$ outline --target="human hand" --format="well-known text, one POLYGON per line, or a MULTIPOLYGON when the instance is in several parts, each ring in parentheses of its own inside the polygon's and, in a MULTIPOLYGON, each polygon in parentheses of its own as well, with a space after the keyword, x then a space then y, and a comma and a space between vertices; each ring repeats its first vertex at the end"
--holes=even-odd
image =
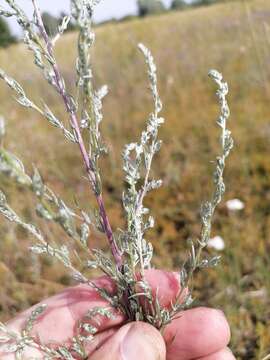
MULTIPOLYGON (((195 308, 184 312, 181 316, 166 327, 162 336, 155 328, 148 324, 140 322, 126 323, 123 315, 113 309, 115 315, 113 319, 100 318, 100 324, 98 332, 87 348, 89 359, 94 360, 134 360, 139 358, 143 360, 188 360, 192 359, 209 360, 231 360, 235 359, 231 352, 227 347, 230 337, 230 331, 229 326, 222 312, 218 310, 207 308, 195 308)), ((76 327, 78 322, 89 309, 97 307, 108 307, 108 303, 92 288, 87 285, 80 285, 75 287, 69 288, 45 301, 48 306, 44 313, 38 320, 33 329, 33 335, 38 335, 42 343, 69 344, 70 339, 76 334, 76 327)), ((146 274, 146 278, 153 291, 157 295, 162 306, 169 306, 179 291, 179 281, 175 273, 156 270, 149 270, 146 274)), ((26 311, 7 324, 8 328, 19 333, 30 314, 33 308, 26 311)), ((94 281, 99 287, 103 287, 112 292, 114 288, 113 283, 105 276, 94 281)), ((42 355, 36 350, 30 348, 25 351, 23 359, 43 359, 42 355)), ((0 359, 5 360, 13 360, 16 356, 1 353, 0 347, 0 359)))

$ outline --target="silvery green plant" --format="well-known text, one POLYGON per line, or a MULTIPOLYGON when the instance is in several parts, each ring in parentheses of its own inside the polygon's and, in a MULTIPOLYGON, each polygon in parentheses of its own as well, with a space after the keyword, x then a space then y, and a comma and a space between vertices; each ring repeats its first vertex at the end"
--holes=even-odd
MULTIPOLYGON (((4 148, 2 141, 0 151, 0 171, 15 181, 31 190, 36 198, 36 214, 45 221, 56 223, 86 254, 85 267, 99 269, 114 281, 116 288, 116 293, 112 295, 97 286, 73 265, 72 256, 68 247, 51 242, 47 238, 35 225, 27 223, 10 206, 4 193, 0 191, 0 211, 6 219, 23 227, 38 241, 29 248, 34 254, 46 254, 58 259, 71 273, 74 279, 95 288, 110 304, 124 313, 129 321, 145 321, 161 330, 192 303, 192 281, 194 273, 197 269, 214 266, 218 263, 220 257, 204 258, 203 251, 210 238, 211 224, 215 209, 220 202, 225 190, 223 178, 225 161, 233 146, 231 134, 227 127, 229 112, 227 101, 228 87, 219 72, 213 70, 208 73, 218 86, 217 94, 221 107, 221 112, 217 124, 221 130, 220 144, 222 153, 216 158, 216 165, 213 177, 214 191, 210 200, 204 203, 201 208, 201 220, 202 224, 200 237, 191 242, 191 249, 185 262, 179 272, 179 281, 182 289, 177 298, 170 308, 162 308, 145 279, 145 270, 150 269, 153 252, 153 247, 146 239, 147 230, 154 226, 154 219, 144 204, 145 196, 162 185, 162 181, 151 177, 151 167, 155 154, 160 150, 162 143, 158 136, 159 127, 165 122, 160 115, 162 107, 157 85, 157 69, 150 51, 143 44, 138 45, 146 61, 153 100, 153 109, 149 116, 146 127, 138 141, 126 145, 123 151, 123 165, 126 185, 123 195, 123 207, 126 217, 126 228, 117 233, 113 232, 104 203, 99 159, 106 150, 100 131, 100 124, 103 119, 102 110, 102 101, 108 92, 107 85, 98 90, 94 89, 90 53, 96 37, 92 29, 92 19, 94 8, 99 1, 89 0, 71 0, 71 15, 63 18, 57 35, 52 38, 46 32, 36 0, 32 0, 34 15, 30 20, 14 0, 6 0, 8 9, 0 8, 0 15, 16 18, 24 33, 24 42, 33 54, 35 65, 39 68, 48 84, 55 90, 65 107, 69 121, 59 119, 46 103, 36 104, 17 81, 0 69, 0 78, 15 92, 17 102, 22 106, 32 109, 40 114, 54 127, 63 133, 67 141, 78 147, 89 183, 89 188, 95 195, 98 211, 93 215, 86 210, 71 208, 51 189, 45 183, 38 169, 34 168, 33 174, 27 174, 23 164, 16 156, 4 148), (78 30, 78 55, 76 63, 76 97, 68 92, 54 54, 55 45, 71 20, 76 22, 78 30), (98 249, 89 249, 89 239, 91 227, 103 232, 107 239, 111 254, 109 255, 98 249)), ((89 319, 94 319, 96 315, 112 317, 111 312, 105 308, 90 309, 78 325, 79 335, 73 338, 71 348, 62 346, 51 348, 41 344, 31 334, 31 329, 46 308, 46 303, 35 308, 20 335, 12 333, 4 324, 0 324, 0 339, 5 351, 15 353, 18 359, 23 358, 24 347, 31 346, 40 350, 44 355, 44 359, 85 359, 85 344, 92 340, 99 327, 89 325, 89 319)), ((5 134, 4 120, 0 118, 0 136, 2 140, 5 134)))

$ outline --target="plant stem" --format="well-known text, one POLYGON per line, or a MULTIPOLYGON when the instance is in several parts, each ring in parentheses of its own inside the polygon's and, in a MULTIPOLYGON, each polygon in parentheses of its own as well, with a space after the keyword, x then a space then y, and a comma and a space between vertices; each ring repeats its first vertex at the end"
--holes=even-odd
POLYGON ((84 163, 89 181, 95 194, 99 209, 99 212, 102 222, 103 229, 107 237, 111 250, 113 256, 116 262, 117 268, 121 270, 122 264, 122 256, 114 238, 112 229, 106 211, 104 201, 100 190, 99 194, 96 190, 97 181, 92 161, 88 155, 82 136, 78 120, 75 111, 65 88, 60 71, 54 58, 52 42, 47 33, 42 18, 41 13, 36 0, 32 0, 33 5, 35 12, 38 29, 45 43, 48 53, 52 60, 52 66, 55 78, 55 85, 64 102, 66 110, 69 115, 71 125, 76 135, 79 147, 84 163))

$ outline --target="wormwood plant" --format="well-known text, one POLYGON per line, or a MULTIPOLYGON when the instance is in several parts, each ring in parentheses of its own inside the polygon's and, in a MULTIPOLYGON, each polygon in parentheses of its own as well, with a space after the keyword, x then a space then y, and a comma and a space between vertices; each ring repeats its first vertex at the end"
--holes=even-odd
MULTIPOLYGON (((232 134, 227 128, 229 110, 226 98, 228 87, 219 72, 212 70, 208 73, 218 86, 217 96, 221 107, 221 111, 217 123, 221 130, 220 142, 221 146, 220 155, 216 157, 213 179, 213 196, 201 206, 201 236, 191 242, 191 249, 185 262, 179 272, 179 281, 182 289, 169 308, 163 308, 145 279, 145 271, 151 268, 153 249, 151 244, 146 239, 147 230, 154 226, 154 219, 144 205, 144 199, 149 192, 160 187, 163 181, 152 178, 151 167, 155 154, 161 149, 161 141, 158 137, 158 131, 164 120, 160 115, 162 108, 157 86, 157 70, 151 53, 143 44, 138 45, 146 61, 153 100, 153 110, 149 116, 146 127, 138 141, 127 145, 123 151, 123 167, 126 185, 123 194, 123 207, 126 218, 126 227, 119 232, 113 232, 104 202, 99 159, 106 150, 100 132, 100 124, 102 120, 102 101, 108 91, 106 85, 98 90, 94 89, 92 82, 93 76, 91 68, 90 50, 93 45, 95 38, 92 28, 92 16, 97 0, 71 0, 71 14, 63 18, 58 34, 52 38, 47 34, 36 0, 32 0, 34 14, 32 19, 28 18, 25 13, 14 0, 6 0, 7 9, 0 8, 0 14, 9 17, 15 17, 24 32, 24 42, 33 54, 35 64, 43 74, 44 78, 55 91, 66 110, 65 119, 58 119, 46 103, 37 104, 31 100, 21 85, 1 69, 0 77, 15 93, 17 102, 22 106, 33 110, 40 114, 53 126, 58 129, 72 146, 80 151, 90 189, 95 195, 98 210, 93 215, 77 206, 75 210, 70 207, 51 189, 45 183, 36 167, 31 175, 27 174, 21 161, 1 145, 0 154, 0 170, 15 181, 31 190, 36 198, 36 212, 40 218, 47 222, 53 222, 62 227, 68 238, 72 239, 86 255, 81 261, 85 268, 98 268, 116 284, 116 292, 112 294, 97 286, 75 267, 71 251, 68 247, 49 240, 35 225, 25 222, 10 206, 4 193, 0 192, 0 211, 6 219, 23 227, 38 241, 29 248, 34 254, 46 254, 59 260, 68 268, 77 281, 95 288, 112 306, 125 314, 128 321, 146 321, 161 330, 192 303, 192 278, 197 269, 214 266, 218 263, 220 257, 205 258, 202 253, 210 238, 211 222, 216 207, 220 202, 225 190, 223 176, 225 161, 233 146, 232 134), (54 54, 56 44, 68 25, 69 21, 76 22, 78 30, 78 55, 76 63, 76 95, 69 94, 54 54), (109 255, 98 249, 89 249, 90 228, 95 228, 106 236, 111 254, 109 255)), ((44 355, 44 359, 86 359, 85 346, 87 342, 91 341, 98 330, 98 325, 90 325, 89 320, 95 321, 97 315, 112 317, 111 312, 105 308, 90 309, 78 325, 78 335, 73 338, 71 346, 60 345, 51 349, 30 334, 35 322, 46 308, 46 304, 35 308, 20 335, 11 332, 4 324, 0 324, 0 338, 4 351, 15 353, 18 359, 23 358, 24 349, 29 346, 39 349, 44 355)), ((4 137, 5 127, 1 120, 0 133, 4 137)))

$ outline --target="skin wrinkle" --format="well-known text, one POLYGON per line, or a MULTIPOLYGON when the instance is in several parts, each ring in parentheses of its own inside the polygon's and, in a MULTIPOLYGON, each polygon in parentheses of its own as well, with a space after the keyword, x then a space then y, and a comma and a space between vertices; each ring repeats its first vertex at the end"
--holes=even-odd
POLYGON ((168 347, 172 346, 175 341, 176 341, 178 334, 179 330, 177 329, 174 334, 171 334, 171 338, 169 339, 170 338, 166 338, 166 343, 168 347))

